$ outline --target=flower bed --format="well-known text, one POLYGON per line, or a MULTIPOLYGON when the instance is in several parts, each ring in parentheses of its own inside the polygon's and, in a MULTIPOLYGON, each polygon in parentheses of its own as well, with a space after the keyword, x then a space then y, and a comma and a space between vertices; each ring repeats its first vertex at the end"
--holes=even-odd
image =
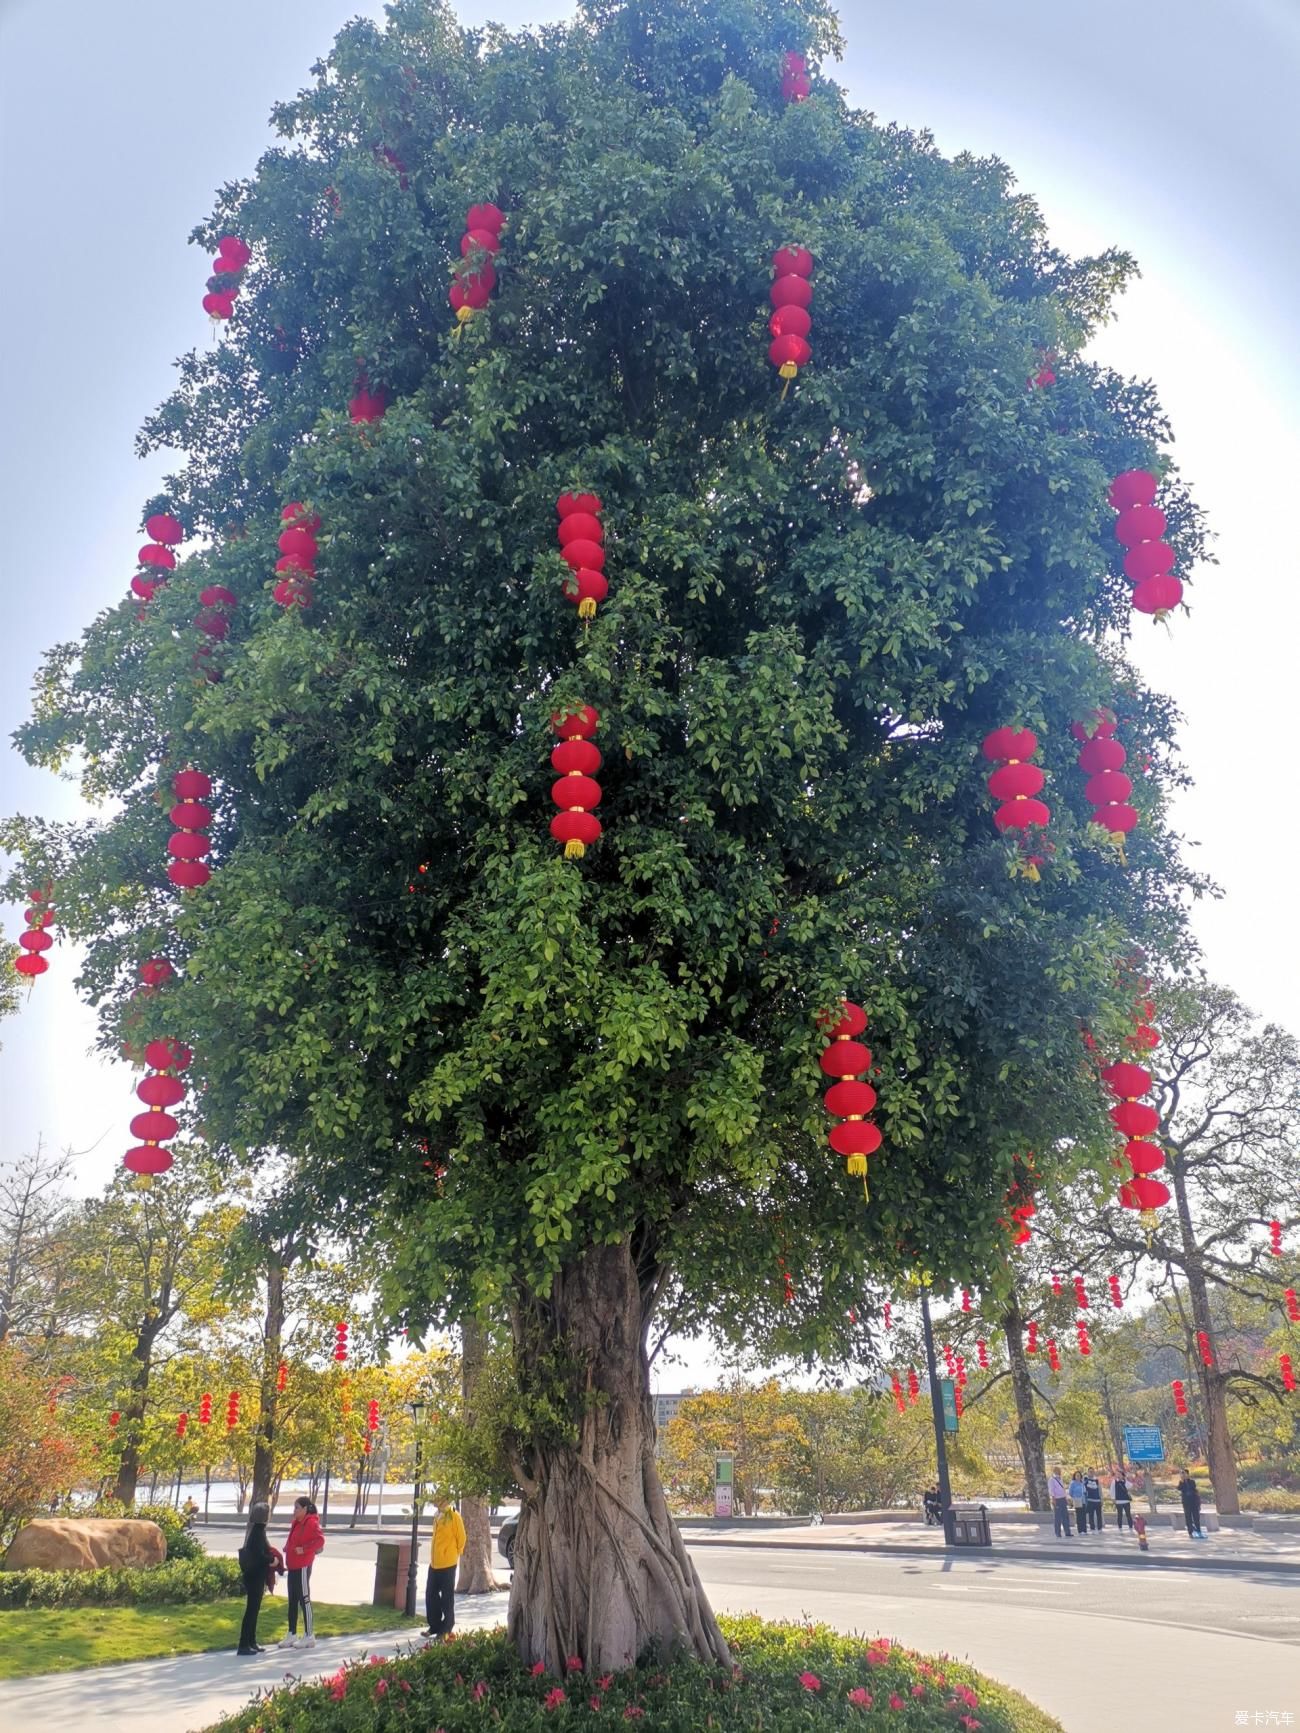
POLYGON ((644 1728, 646 1733, 745 1733, 851 1727, 866 1733, 1061 1733, 1060 1725, 1016 1693, 959 1664, 916 1654, 880 1640, 868 1644, 821 1626, 774 1625, 746 1617, 720 1619, 736 1663, 730 1672, 682 1659, 652 1661, 621 1673, 590 1676, 576 1655, 560 1679, 522 1665, 500 1631, 471 1635, 398 1660, 373 1659, 347 1666, 323 1682, 272 1694, 218 1724, 223 1733, 417 1733, 463 1733, 497 1727, 520 1733, 560 1733, 566 1729, 644 1728))

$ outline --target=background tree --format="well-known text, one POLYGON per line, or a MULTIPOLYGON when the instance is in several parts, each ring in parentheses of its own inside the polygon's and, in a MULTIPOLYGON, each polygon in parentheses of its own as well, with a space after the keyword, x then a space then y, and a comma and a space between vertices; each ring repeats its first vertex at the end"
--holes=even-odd
POLYGON ((530 36, 462 31, 433 0, 403 0, 385 31, 359 20, 276 121, 285 144, 222 196, 199 241, 236 230, 255 250, 226 342, 191 355, 143 442, 184 452, 166 501, 207 544, 143 610, 132 597, 51 657, 23 748, 35 763, 62 765, 84 748, 87 792, 115 804, 90 830, 12 823, 2 835, 55 881, 112 1043, 137 962, 168 935, 182 972, 146 1011, 192 1044, 207 1136, 234 1156, 274 1146, 297 1151, 304 1197, 366 1215, 387 1255, 388 1289, 417 1328, 505 1308, 528 1431, 513 1440, 522 1504, 510 1629, 525 1656, 619 1667, 655 1639, 726 1654, 655 1474, 646 1338, 656 1319, 836 1359, 873 1350, 846 1320, 856 1294, 923 1263, 946 1282, 1001 1256, 1001 1204, 1019 1149, 1058 1150, 1104 1124, 1104 1100, 1079 1061, 1078 1025, 1105 1023, 1118 955, 1177 926, 1184 876, 1160 822, 1172 717, 1102 637, 1131 619, 1105 489, 1116 470, 1157 460, 1182 566, 1200 552, 1199 520, 1161 450, 1168 432, 1153 394, 1083 363, 1079 353, 1131 268, 1123 255, 1067 260, 1000 164, 940 158, 925 138, 875 126, 821 79, 807 104, 781 103, 779 54, 835 52, 836 24, 819 0, 589 0, 571 26, 530 36), (848 993, 871 1013, 885 1145, 865 1199, 825 1148, 817 1017, 848 993), (1052 864, 1037 884, 993 827, 978 748, 987 728, 1014 720, 1036 728, 1053 785, 1052 864), (602 712, 605 838, 583 863, 562 860, 545 831, 551 712, 586 702, 602 712), (1120 710, 1128 748, 1151 763, 1127 872, 1091 826, 1067 725, 1104 701, 1120 710), (765 354, 769 258, 794 240, 817 257, 816 361, 783 401, 765 354), (216 877, 177 914, 165 886, 167 778, 190 758, 215 775, 216 877), (614 591, 589 629, 562 600, 553 501, 574 486, 604 497, 614 591), (443 291, 468 204, 490 195, 510 213, 496 296, 460 330, 443 291), (279 610, 268 595, 283 502, 309 500, 327 536, 312 610, 279 610), (194 676, 195 599, 213 581, 240 597, 217 683, 194 676), (358 359, 387 416, 359 431, 345 417, 358 359), (1050 392, 1024 389, 1045 346, 1064 357, 1050 392))
POLYGON ((67 1187, 71 1156, 50 1154, 39 1141, 34 1151, 0 1166, 0 1345, 13 1333, 31 1348, 36 1338, 57 1335, 66 1322, 59 1300, 63 1287, 62 1233, 69 1211, 67 1187))
POLYGON ((679 1498, 694 1508, 712 1509, 716 1454, 724 1451, 734 1453, 734 1496, 739 1512, 751 1517, 758 1511, 761 1494, 789 1481, 794 1454, 802 1439, 799 1421, 778 1381, 773 1377, 753 1384, 737 1374, 721 1388, 687 1396, 663 1431, 662 1465, 665 1481, 679 1498))
POLYGON ((20 1523, 69 1488, 87 1461, 49 1378, 31 1364, 26 1355, 14 1345, 0 1344, 0 1553, 8 1545, 20 1523))

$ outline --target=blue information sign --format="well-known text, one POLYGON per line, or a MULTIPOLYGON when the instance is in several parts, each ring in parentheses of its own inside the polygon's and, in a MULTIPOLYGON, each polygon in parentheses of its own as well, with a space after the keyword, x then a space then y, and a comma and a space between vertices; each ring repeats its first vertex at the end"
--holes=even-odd
POLYGON ((1164 1462, 1165 1456, 1162 1434, 1158 1427, 1146 1426, 1125 1426, 1123 1430, 1125 1452, 1129 1460, 1136 1462, 1164 1462))
POLYGON ((959 1422, 956 1405, 954 1380, 942 1379, 939 1382, 945 1432, 954 1433, 958 1432, 959 1422))

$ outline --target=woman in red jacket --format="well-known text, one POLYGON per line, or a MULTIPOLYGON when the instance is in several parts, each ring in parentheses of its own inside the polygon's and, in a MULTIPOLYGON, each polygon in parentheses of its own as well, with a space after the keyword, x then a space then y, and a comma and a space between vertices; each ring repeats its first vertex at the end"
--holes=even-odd
POLYGON ((310 1585, 312 1563, 325 1544, 315 1504, 308 1497, 300 1497, 295 1501, 292 1521, 284 1552, 288 1586, 288 1633, 279 1646, 311 1648, 315 1646, 310 1585), (300 1640, 297 1636, 298 1610, 301 1605, 305 1633, 300 1640))

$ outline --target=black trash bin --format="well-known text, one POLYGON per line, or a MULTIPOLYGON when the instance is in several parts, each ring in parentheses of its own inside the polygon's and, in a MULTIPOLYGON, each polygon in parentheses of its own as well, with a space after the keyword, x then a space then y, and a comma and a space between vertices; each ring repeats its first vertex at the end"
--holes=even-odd
POLYGON ((951 1507, 953 1522, 953 1544, 959 1546, 992 1546, 987 1508, 984 1504, 954 1503, 951 1507))

